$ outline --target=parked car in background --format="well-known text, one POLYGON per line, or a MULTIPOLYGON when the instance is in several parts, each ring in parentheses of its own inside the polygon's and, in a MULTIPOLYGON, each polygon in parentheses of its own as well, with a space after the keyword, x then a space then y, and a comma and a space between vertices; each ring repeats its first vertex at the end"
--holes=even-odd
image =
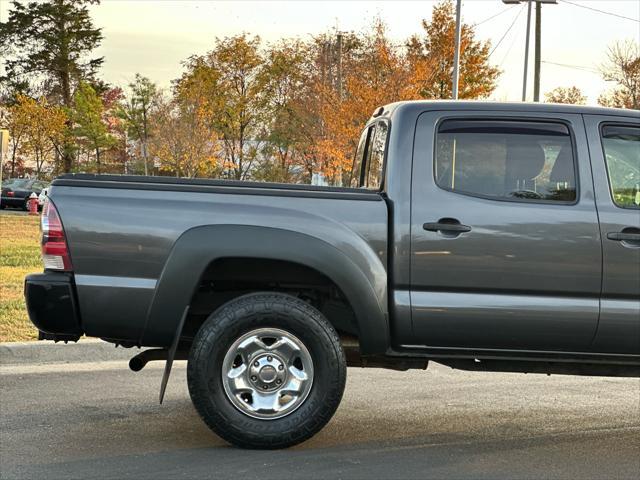
POLYGON ((48 186, 41 191, 38 197, 38 201, 39 209, 43 209, 42 208, 47 197, 48 196, 50 187, 48 186))
POLYGON ((28 203, 30 195, 34 193, 39 196, 44 188, 48 187, 48 183, 41 180, 24 178, 22 179, 12 179, 2 182, 2 187, 0 201, 0 208, 13 207, 19 207, 25 210, 28 210, 28 203))

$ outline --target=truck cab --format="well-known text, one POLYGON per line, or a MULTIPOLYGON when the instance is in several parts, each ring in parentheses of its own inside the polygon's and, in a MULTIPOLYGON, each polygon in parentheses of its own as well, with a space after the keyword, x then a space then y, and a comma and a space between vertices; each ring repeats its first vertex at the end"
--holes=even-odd
POLYGON ((637 114, 566 106, 451 103, 428 104, 417 102, 390 107, 388 119, 379 118, 368 128, 376 131, 385 120, 392 124, 384 186, 392 214, 392 293, 397 322, 395 342, 404 348, 429 351, 458 349, 549 352, 640 353, 640 174, 639 170, 640 134, 637 114))

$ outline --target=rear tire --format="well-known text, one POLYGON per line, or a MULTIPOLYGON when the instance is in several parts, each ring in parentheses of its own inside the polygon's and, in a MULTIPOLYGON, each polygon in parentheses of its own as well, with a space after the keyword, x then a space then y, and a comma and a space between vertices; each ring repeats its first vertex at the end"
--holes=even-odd
POLYGON ((196 335, 190 351, 187 372, 189 392, 194 405, 200 416, 213 431, 227 441, 239 447, 267 449, 285 448, 305 441, 323 428, 333 415, 340 403, 346 382, 346 362, 337 332, 322 314, 312 306, 297 298, 286 294, 265 292, 246 295, 232 300, 210 315, 196 335))

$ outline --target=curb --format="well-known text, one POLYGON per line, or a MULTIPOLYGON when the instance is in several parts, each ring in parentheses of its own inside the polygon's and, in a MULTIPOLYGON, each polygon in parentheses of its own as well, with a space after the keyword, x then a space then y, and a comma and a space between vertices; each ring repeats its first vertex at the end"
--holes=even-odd
POLYGON ((48 341, 14 342, 0 343, 0 365, 52 364, 57 363, 83 363, 118 360, 128 360, 142 350, 135 348, 116 348, 113 344, 98 340, 80 340, 79 342, 66 344, 62 342, 56 343, 48 341))

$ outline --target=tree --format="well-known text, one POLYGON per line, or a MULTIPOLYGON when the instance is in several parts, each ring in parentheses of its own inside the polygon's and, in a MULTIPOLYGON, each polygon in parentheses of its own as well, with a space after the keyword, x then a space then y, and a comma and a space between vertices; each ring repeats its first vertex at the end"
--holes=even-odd
POLYGON ((607 60, 601 67, 603 78, 607 81, 617 82, 617 89, 601 97, 602 101, 612 106, 616 106, 622 108, 640 109, 640 45, 636 42, 632 40, 617 42, 608 48, 607 56, 607 60))
POLYGON ((598 103, 603 106, 613 108, 622 108, 633 109, 633 100, 630 94, 626 89, 620 88, 616 88, 602 93, 598 98, 598 103))
POLYGON ((559 103, 563 104, 586 105, 586 98, 578 87, 573 86, 571 87, 558 87, 551 91, 545 94, 545 99, 547 103, 559 103))
POLYGON ((27 127, 25 139, 25 147, 33 156, 36 165, 35 172, 37 178, 41 173, 45 162, 49 161, 56 148, 60 145, 64 138, 67 120, 67 117, 62 108, 54 105, 49 104, 46 98, 42 97, 38 100, 30 99, 24 101, 20 104, 27 123, 27 127))
POLYGON ((140 149, 143 160, 145 176, 149 174, 148 163, 148 146, 150 131, 150 117, 157 105, 159 93, 156 85, 150 79, 139 74, 136 74, 134 82, 129 84, 130 94, 126 101, 121 107, 118 112, 119 117, 124 120, 129 136, 140 143, 140 149))
POLYGON ((104 107, 101 99, 90 85, 84 82, 79 85, 74 97, 74 114, 73 118, 75 125, 74 130, 74 135, 86 143, 95 153, 97 169, 97 174, 101 173, 101 154, 103 149, 113 146, 115 142, 114 137, 108 132, 107 125, 103 122, 104 107))
POLYGON ((36 177, 40 175, 46 162, 50 161, 55 152, 62 142, 65 134, 67 118, 62 108, 51 104, 43 97, 35 99, 22 94, 17 94, 15 103, 7 107, 7 117, 3 123, 10 133, 12 155, 10 160, 11 166, 10 176, 15 176, 19 154, 27 155, 35 161, 35 171, 36 177))
POLYGON ((100 95, 103 107, 103 113, 102 118, 108 133, 113 138, 113 143, 106 152, 109 156, 110 163, 116 168, 116 171, 128 172, 129 155, 127 129, 126 122, 120 117, 120 111, 125 97, 122 88, 109 86, 100 95))
POLYGON ((16 169, 18 160, 18 154, 28 131, 29 125, 28 119, 26 115, 26 104, 32 99, 19 93, 16 97, 16 102, 6 108, 6 115, 3 116, 3 127, 9 131, 9 144, 11 152, 10 166, 11 164, 10 177, 14 177, 16 173, 16 169))
MULTIPOLYGON (((431 74, 425 78, 420 93, 422 97, 432 99, 449 99, 452 95, 452 78, 455 41, 455 8, 452 0, 444 0, 433 8, 431 21, 423 20, 422 24, 426 35, 422 38, 416 35, 410 38, 407 45, 410 59, 427 61, 431 74)), ((490 42, 476 40, 473 26, 463 23, 461 27, 460 48, 459 99, 487 98, 495 89, 500 72, 498 68, 491 66, 489 62, 490 48, 490 42)))
POLYGON ((187 177, 192 178, 203 175, 208 177, 219 176, 221 169, 218 160, 219 153, 217 137, 211 129, 207 118, 198 104, 186 102, 179 103, 177 99, 167 101, 163 99, 158 101, 155 113, 151 120, 150 127, 149 147, 150 155, 160 163, 161 170, 174 173, 176 177, 187 177))
POLYGON ((257 81, 263 105, 262 121, 266 134, 262 152, 264 158, 252 176, 260 180, 286 182, 298 181, 301 177, 301 171, 305 166, 312 136, 307 128, 313 123, 308 101, 309 89, 309 76, 312 65, 310 47, 302 42, 294 40, 283 40, 267 48, 264 61, 257 76, 257 81))
MULTIPOLYGON (((16 89, 35 88, 46 91, 47 95, 57 99, 69 110, 73 107, 73 91, 82 80, 91 80, 103 62, 103 58, 87 58, 92 50, 98 46, 102 38, 101 30, 93 26, 87 6, 99 3, 99 0, 51 0, 44 2, 33 1, 26 3, 13 0, 8 20, 0 25, 0 48, 6 56, 5 74, 0 80, 16 89)), ((73 156, 73 145, 66 142, 63 151, 65 172, 71 171, 73 156)))
POLYGON ((317 148, 320 159, 320 171, 331 183, 350 184, 355 149, 363 126, 377 107, 399 100, 419 98, 421 85, 413 70, 408 57, 396 48, 387 37, 384 24, 378 20, 367 33, 347 38, 343 62, 343 89, 337 90, 331 82, 321 80, 317 86, 317 95, 320 99, 319 108, 319 115, 321 119, 321 135, 317 142, 317 148))
POLYGON ((258 87, 257 76, 262 64, 262 58, 259 52, 260 37, 251 38, 243 34, 217 40, 213 50, 206 55, 193 57, 186 63, 187 71, 175 84, 175 94, 179 101, 196 102, 218 135, 223 147, 222 151, 225 158, 224 166, 227 176, 239 180, 247 178, 259 150, 259 146, 263 133, 260 129, 261 123, 262 98, 258 87))

